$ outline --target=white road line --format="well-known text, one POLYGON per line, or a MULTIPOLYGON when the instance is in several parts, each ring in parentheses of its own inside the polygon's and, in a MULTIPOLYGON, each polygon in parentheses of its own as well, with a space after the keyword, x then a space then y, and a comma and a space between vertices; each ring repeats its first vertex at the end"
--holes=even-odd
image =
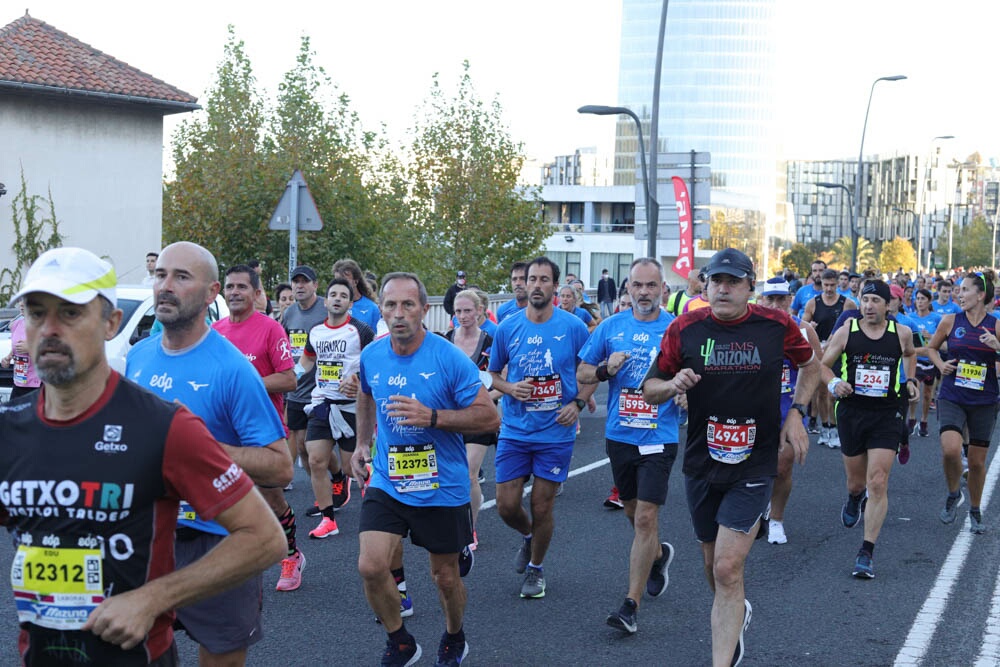
MULTIPOLYGON (((610 459, 605 458, 570 471, 567 477, 573 477, 577 475, 585 473, 608 464, 610 459)), ((495 498, 482 503, 480 507, 480 511, 494 507, 497 504, 495 498)), ((523 490, 523 497, 530 493, 532 486, 528 484, 523 490)))
MULTIPOLYGON (((946 618, 945 611, 955 584, 962 571, 974 538, 968 529, 967 518, 954 542, 929 594, 918 614, 894 662, 894 667, 910 667, 919 665, 925 656, 939 623, 946 618)), ((981 509, 985 513, 989 503, 990 497, 1000 475, 1000 457, 994 456, 988 471, 981 501, 981 509)), ((980 654, 980 664, 986 651, 1000 651, 1000 634, 991 636, 987 633, 980 654)), ((994 593, 994 605, 991 609, 990 618, 994 619, 994 608, 1000 614, 1000 603, 994 593)), ((996 662, 992 659, 985 664, 992 665, 996 662)), ((989 632, 990 625, 986 625, 989 632)))

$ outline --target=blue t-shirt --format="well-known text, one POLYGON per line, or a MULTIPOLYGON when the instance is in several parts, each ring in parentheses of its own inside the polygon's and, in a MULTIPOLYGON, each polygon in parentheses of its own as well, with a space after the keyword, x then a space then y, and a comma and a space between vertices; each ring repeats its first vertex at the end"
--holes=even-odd
POLYGON ((836 290, 837 294, 845 297, 849 300, 853 302, 858 306, 860 306, 859 299, 853 295, 850 288, 841 289, 839 288, 836 290))
POLYGON ((593 320, 593 318, 588 311, 584 309, 579 307, 574 307, 573 314, 580 318, 585 324, 589 325, 593 320))
POLYGON ((962 312, 961 307, 953 301, 950 300, 944 304, 935 299, 931 304, 931 309, 936 313, 941 315, 952 314, 956 314, 962 312))
POLYGON ((632 310, 611 316, 599 325, 585 344, 579 355, 581 361, 595 366, 607 359, 615 352, 627 352, 630 356, 616 374, 608 379, 606 438, 634 445, 674 444, 678 442, 678 408, 672 399, 658 406, 650 406, 642 398, 641 383, 659 351, 662 336, 675 317, 661 309, 656 320, 648 322, 636 320, 632 310))
MULTIPOLYGON (((263 447, 285 437, 284 427, 265 389, 260 375, 242 353, 219 333, 210 329, 206 337, 192 347, 182 351, 167 351, 162 348, 162 335, 151 336, 137 343, 127 354, 125 376, 166 401, 177 400, 202 419, 215 439, 221 443, 234 446, 263 447)), ((226 530, 214 521, 206 521, 196 516, 190 505, 182 502, 178 525, 226 536, 226 530)))
POLYGON ((512 298, 499 306, 496 312, 497 324, 501 322, 507 317, 523 310, 523 307, 519 307, 516 299, 512 298))
POLYGON ((386 336, 368 345, 361 353, 360 370, 361 391, 373 397, 377 416, 377 441, 373 453, 371 486, 380 489, 402 503, 411 506, 460 506, 470 502, 469 475, 466 448, 461 434, 438 429, 396 424, 386 413, 390 395, 404 395, 414 398, 427 407, 440 410, 459 410, 472 405, 482 385, 477 367, 460 349, 439 336, 426 333, 423 342, 413 354, 401 357, 392 350, 390 337, 386 336))
POLYGON ((571 443, 575 438, 575 424, 560 426, 555 419, 562 407, 575 399, 578 392, 576 377, 577 356, 589 336, 587 329, 579 317, 555 307, 551 317, 544 323, 534 323, 526 316, 508 318, 497 329, 491 352, 489 370, 498 372, 507 367, 507 381, 513 383, 529 378, 535 385, 535 394, 527 401, 519 401, 508 395, 503 396, 503 414, 500 437, 528 442, 549 443, 571 443))
POLYGON ((822 290, 815 287, 811 282, 802 286, 795 294, 791 307, 792 315, 801 316, 806 303, 822 293, 822 290))
MULTIPOLYGON (((942 319, 941 314, 929 311, 927 315, 921 317, 914 312, 908 315, 913 326, 912 328, 920 334, 925 344, 930 341, 942 319)), ((918 361, 929 362, 928 358, 924 356, 919 356, 918 361)))
POLYGON ((380 310, 377 304, 369 298, 362 295, 358 300, 354 302, 349 312, 352 318, 362 321, 370 327, 373 332, 378 330, 378 324, 381 319, 381 315, 380 310))

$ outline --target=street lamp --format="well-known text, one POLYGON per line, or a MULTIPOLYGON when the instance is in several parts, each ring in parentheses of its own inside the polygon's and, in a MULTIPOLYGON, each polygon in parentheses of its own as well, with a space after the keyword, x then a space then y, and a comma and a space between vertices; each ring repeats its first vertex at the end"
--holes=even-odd
MULTIPOLYGON (((586 105, 578 108, 578 113, 600 115, 627 115, 636 123, 643 176, 643 183, 646 201, 646 211, 648 236, 647 243, 647 257, 656 258, 657 223, 659 205, 654 196, 655 185, 651 191, 650 185, 651 181, 655 184, 656 180, 655 173, 651 173, 647 166, 642 126, 639 118, 632 110, 625 107, 619 107, 600 105, 586 105)), ((652 167, 656 169, 656 163, 652 167)))
MULTIPOLYGON (((892 75, 894 76, 881 77, 877 78, 873 83, 871 87, 863 128, 859 153, 855 183, 854 214, 853 216, 855 220, 860 219, 860 209, 862 181, 863 159, 863 149, 868 117, 874 90, 877 83, 881 81, 897 81, 906 79, 906 75, 892 75)), ((855 235, 853 239, 852 262, 851 271, 855 273, 856 269, 855 265, 857 254, 857 236, 855 235)), ((866 231, 867 229, 867 218, 866 220, 866 231)))
POLYGON ((846 185, 830 182, 817 182, 817 187, 832 189, 842 189, 847 195, 849 200, 850 226, 852 244, 851 273, 856 272, 858 248, 858 235, 860 231, 856 228, 854 210, 852 199, 852 192, 846 185))
POLYGON ((922 218, 926 213, 926 196, 927 192, 930 188, 930 183, 932 175, 930 166, 931 160, 931 152, 934 142, 941 140, 948 140, 956 138, 952 135, 940 135, 932 138, 928 150, 928 155, 925 165, 925 178, 921 179, 920 183, 921 185, 919 202, 921 215, 917 217, 917 254, 918 274, 922 263, 923 235, 922 218))

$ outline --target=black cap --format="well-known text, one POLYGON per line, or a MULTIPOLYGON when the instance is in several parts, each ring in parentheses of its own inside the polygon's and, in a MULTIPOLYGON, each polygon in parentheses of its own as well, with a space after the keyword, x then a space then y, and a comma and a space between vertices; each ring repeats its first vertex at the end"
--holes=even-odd
POLYGON ((707 278, 713 275, 723 273, 739 278, 744 278, 753 275, 754 271, 752 262, 747 255, 733 248, 727 248, 716 253, 702 270, 703 275, 707 278))
POLYGON ((317 276, 314 270, 310 266, 302 265, 294 268, 289 277, 289 280, 293 280, 298 276, 303 276, 312 282, 317 282, 317 276))
POLYGON ((464 271, 460 270, 456 272, 456 275, 457 277, 464 278, 466 277, 466 273, 464 271))

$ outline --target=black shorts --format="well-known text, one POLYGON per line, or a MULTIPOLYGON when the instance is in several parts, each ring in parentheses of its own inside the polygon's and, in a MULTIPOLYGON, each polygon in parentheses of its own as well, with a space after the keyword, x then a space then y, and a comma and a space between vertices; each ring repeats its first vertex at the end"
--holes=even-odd
POLYGON ((610 460, 614 482, 618 489, 621 500, 626 501, 636 499, 662 506, 666 501, 669 477, 677 455, 678 446, 675 442, 661 445, 662 451, 654 453, 641 454, 638 446, 606 439, 606 452, 610 460))
POLYGON ((754 529, 765 511, 770 500, 774 481, 774 477, 756 477, 733 482, 716 484, 701 478, 686 476, 685 481, 687 500, 697 541, 704 543, 712 543, 717 539, 719 525, 748 535, 754 529))
POLYGON ((306 432, 306 442, 321 440, 333 440, 343 452, 354 452, 356 447, 356 416, 353 412, 341 411, 341 414, 355 435, 334 439, 329 422, 329 404, 321 403, 313 408, 312 412, 309 416, 306 432))
POLYGON ((918 382, 930 386, 940 377, 940 372, 934 364, 929 361, 925 363, 918 360, 916 367, 916 378, 918 382))
POLYGON ((307 429, 309 416, 304 412, 305 404, 293 402, 286 399, 286 414, 287 426, 290 431, 301 431, 307 429))
POLYGON ((466 444, 478 444, 488 446, 495 446, 498 441, 498 432, 490 432, 486 433, 482 433, 463 435, 463 442, 466 444))
POLYGON ((963 432, 964 427, 968 427, 970 445, 985 447, 989 446, 996 421, 998 408, 997 404, 975 405, 962 405, 946 399, 939 399, 938 404, 938 416, 940 432, 951 431, 963 432))
POLYGON ((411 506, 400 502, 380 489, 369 487, 362 503, 359 532, 374 531, 396 534, 402 537, 410 536, 411 543, 435 554, 446 554, 457 553, 473 542, 471 507, 469 503, 459 506, 411 506))
POLYGON ((896 451, 901 443, 906 442, 906 421, 900 417, 899 407, 895 407, 872 410, 850 406, 843 401, 838 401, 836 411, 838 421, 837 425, 842 454, 849 457, 857 456, 873 449, 888 449, 896 451))

